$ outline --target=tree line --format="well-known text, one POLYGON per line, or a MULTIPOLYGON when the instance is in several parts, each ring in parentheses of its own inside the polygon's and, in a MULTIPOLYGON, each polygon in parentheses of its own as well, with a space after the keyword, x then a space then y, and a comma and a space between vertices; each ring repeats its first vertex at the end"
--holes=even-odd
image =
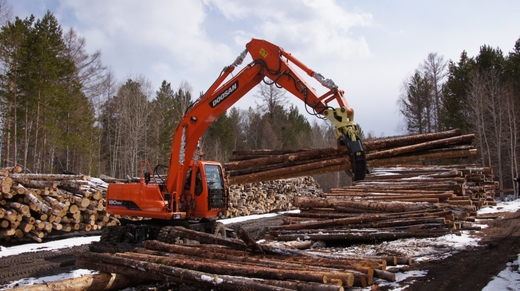
MULTIPOLYGON (((25 19, 16 18, 2 26, 0 34, 0 63, 2 70, 0 77, 0 160, 2 168, 21 164, 26 171, 52 173, 64 172, 85 173, 91 175, 106 174, 118 178, 137 175, 140 160, 147 159, 153 164, 168 164, 173 133, 178 123, 189 107, 200 95, 194 97, 189 83, 182 81, 176 90, 165 79, 158 90, 154 90, 148 80, 141 76, 130 78, 121 83, 117 81, 112 72, 102 64, 100 50, 91 55, 85 51, 86 40, 78 35, 74 29, 63 32, 57 20, 51 12, 47 12, 40 20, 32 16, 25 19)), ((289 149, 321 147, 334 140, 329 126, 318 122, 310 123, 298 110, 297 106, 288 106, 286 91, 263 83, 254 97, 258 102, 257 107, 246 110, 233 108, 218 118, 208 129, 200 141, 201 150, 205 153, 205 158, 225 162, 229 159, 233 150, 269 148, 289 149)))
POLYGON ((408 133, 422 133, 459 128, 465 133, 475 133, 476 143, 479 153, 474 162, 494 169, 494 173, 502 188, 513 188, 513 179, 519 175, 518 157, 519 153, 520 122, 520 37, 510 52, 505 55, 501 49, 485 45, 481 46, 478 55, 471 57, 463 50, 458 61, 447 61, 436 53, 431 53, 410 77, 405 78, 402 88, 402 93, 397 103, 408 133))
MULTIPOLYGON (((0 35, 0 160, 2 168, 21 164, 27 171, 51 173, 72 172, 93 175, 104 174, 120 178, 137 175, 140 160, 147 159, 153 164, 168 164, 173 133, 179 121, 189 107, 202 93, 194 94, 189 83, 181 80, 176 88, 165 79, 159 88, 154 88, 144 76, 132 77, 120 82, 101 61, 101 52, 88 53, 85 48, 86 40, 73 29, 64 32, 52 12, 48 12, 39 20, 33 16, 3 20, 0 35)), ((455 128, 476 134, 480 155, 475 162, 494 168, 498 178, 506 186, 517 173, 518 109, 520 58, 520 39, 507 56, 498 49, 483 45, 478 56, 470 57, 463 51, 459 62, 447 61, 437 54, 430 54, 413 75, 405 79, 398 105, 403 117, 407 133, 423 133, 455 128)), ((253 97, 258 104, 245 110, 233 107, 215 121, 206 131, 199 142, 206 159, 224 162, 229 160, 233 150, 272 148, 281 149, 322 148, 336 145, 330 125, 319 120, 310 121, 291 104, 285 90, 261 83, 253 97)), ((326 187, 337 187, 344 178, 337 174, 319 178, 326 187)))

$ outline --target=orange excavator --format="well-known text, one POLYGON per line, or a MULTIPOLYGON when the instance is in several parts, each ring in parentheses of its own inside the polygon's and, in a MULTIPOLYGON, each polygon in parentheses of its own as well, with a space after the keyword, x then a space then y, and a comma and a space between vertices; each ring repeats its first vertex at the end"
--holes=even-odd
POLYGON ((344 91, 339 89, 334 82, 309 68, 296 58, 282 48, 264 40, 253 39, 247 44, 245 49, 231 65, 225 67, 218 78, 205 94, 191 105, 176 128, 173 138, 167 174, 163 178, 159 173, 158 166, 152 169, 148 161, 140 161, 140 178, 135 182, 109 184, 107 192, 107 210, 111 215, 131 216, 145 218, 138 223, 122 221, 122 226, 115 228, 106 228, 101 237, 101 241, 120 242, 142 242, 148 239, 163 239, 171 226, 180 226, 208 233, 226 236, 226 228, 216 220, 225 215, 228 203, 228 192, 222 166, 219 162, 205 161, 196 155, 199 140, 209 125, 259 83, 263 81, 277 84, 305 103, 308 112, 327 119, 333 123, 338 144, 349 148, 352 173, 355 180, 364 179, 366 171, 366 161, 362 143, 359 137, 360 131, 359 127, 354 121, 354 111, 348 104, 344 96, 344 91), (329 91, 320 96, 295 70, 294 66, 315 79, 329 91), (253 60, 234 76, 230 74, 241 64, 248 53, 253 60), (336 107, 329 105, 334 102, 336 107))

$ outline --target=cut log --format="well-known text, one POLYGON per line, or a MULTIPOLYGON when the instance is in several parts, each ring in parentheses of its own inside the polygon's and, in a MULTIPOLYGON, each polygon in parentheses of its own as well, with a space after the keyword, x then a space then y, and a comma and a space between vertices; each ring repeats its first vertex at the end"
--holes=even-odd
MULTIPOLYGON (((160 264, 153 263, 119 257, 115 257, 107 254, 96 254, 91 253, 79 255, 91 261, 100 261, 111 264, 129 267, 133 269, 145 270, 151 273, 177 277, 186 280, 209 286, 217 286, 226 290, 237 290, 239 285, 250 288, 254 290, 291 290, 275 286, 258 283, 255 284, 250 281, 244 282, 240 280, 240 277, 223 275, 217 275, 213 273, 204 272, 172 266, 162 265, 165 263, 169 263, 169 260, 160 264)), ((277 272, 272 275, 279 277, 285 274, 277 272)), ((227 266, 223 266, 217 271, 222 272, 227 266)), ((83 264, 81 259, 78 264, 83 264)), ((320 276, 312 276, 314 279, 320 276)), ((253 277, 258 277, 256 273, 253 277)), ((321 279, 317 282, 321 282, 322 278, 321 279)))
MULTIPOLYGON (((98 273, 100 274, 92 274, 84 275, 80 277, 62 280, 13 288, 12 291, 83 291, 88 290, 111 291, 121 290, 125 288, 137 285, 142 283, 146 283, 148 281, 135 276, 127 276, 116 274, 98 273)), ((141 277, 146 279, 146 276, 141 277)))
POLYGON ((430 207, 429 203, 394 202, 380 201, 355 201, 350 199, 328 198, 295 197, 295 205, 301 208, 325 208, 330 207, 334 208, 338 206, 343 206, 362 209, 389 212, 399 212, 419 210, 431 208, 430 207))
POLYGON ((447 138, 424 142, 416 144, 385 150, 372 152, 366 154, 366 160, 372 160, 385 158, 389 158, 393 156, 405 154, 407 153, 416 152, 428 149, 433 149, 441 147, 446 147, 451 145, 466 144, 471 143, 475 136, 474 134, 467 134, 469 135, 456 136, 447 138))
POLYGON ((328 169, 324 172, 329 172, 328 167, 338 166, 345 169, 350 169, 350 158, 338 158, 336 159, 325 160, 308 164, 301 165, 295 166, 288 168, 283 168, 277 169, 245 175, 233 177, 228 177, 228 183, 233 184, 248 183, 281 179, 301 176, 301 174, 294 174, 299 173, 310 171, 314 173, 321 173, 319 169, 328 169))
POLYGON ((308 160, 312 160, 322 158, 329 158, 332 156, 339 156, 348 154, 348 149, 344 147, 337 148, 332 148, 313 150, 302 151, 280 155, 271 155, 266 157, 260 158, 251 159, 243 161, 234 161, 226 163, 224 166, 227 171, 232 171, 240 169, 255 167, 259 167, 276 164, 293 162, 297 161, 308 160))
POLYGON ((169 229, 169 237, 180 237, 198 241, 201 243, 212 244, 216 244, 220 245, 227 246, 237 249, 246 249, 247 247, 243 241, 236 239, 219 236, 214 235, 180 227, 176 226, 169 229))

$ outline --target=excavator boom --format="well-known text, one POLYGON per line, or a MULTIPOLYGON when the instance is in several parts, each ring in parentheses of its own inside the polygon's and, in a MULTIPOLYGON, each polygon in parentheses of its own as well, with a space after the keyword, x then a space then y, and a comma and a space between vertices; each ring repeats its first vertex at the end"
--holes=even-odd
POLYGON ((200 138, 209 125, 265 78, 268 78, 304 102, 306 106, 313 109, 316 113, 324 116, 334 124, 336 137, 341 145, 345 145, 357 152, 352 162, 357 164, 353 167, 355 179, 363 179, 365 170, 364 153, 359 137, 359 127, 354 121, 354 111, 348 104, 344 96, 344 91, 339 89, 332 80, 326 78, 306 66, 300 61, 280 47, 264 40, 252 39, 234 63, 224 68, 220 76, 208 90, 187 112, 177 127, 173 141, 169 167, 170 171, 167 181, 167 189, 171 192, 177 192, 181 190, 185 176, 185 170, 195 152, 200 138), (309 83, 297 73, 291 64, 295 65, 310 76, 314 78, 329 90, 320 96, 309 83), (236 67, 242 63, 248 52, 254 60, 247 65, 236 75, 227 80, 236 67), (335 108, 329 105, 335 101, 337 104, 335 108))
POLYGON ((366 171, 365 153, 359 136, 360 128, 354 121, 354 111, 349 105, 344 96, 344 92, 334 82, 308 67, 282 48, 264 40, 252 39, 243 51, 231 65, 225 67, 207 92, 193 103, 178 124, 173 137, 167 176, 159 178, 144 172, 144 168, 151 168, 147 162, 141 166, 141 180, 137 183, 110 185, 107 191, 108 211, 114 214, 138 216, 162 220, 172 220, 185 218, 210 219, 220 216, 227 208, 227 190, 221 165, 215 162, 202 161, 196 156, 199 140, 210 124, 262 81, 276 84, 301 100, 312 113, 334 123, 334 132, 339 144, 348 147, 350 151, 351 168, 354 173, 354 179, 363 179, 366 171), (324 94, 319 95, 313 87, 298 73, 298 69, 313 78, 327 90, 324 94), (238 73, 232 76, 235 69, 243 62, 247 55, 251 55, 252 61, 244 66, 238 73))

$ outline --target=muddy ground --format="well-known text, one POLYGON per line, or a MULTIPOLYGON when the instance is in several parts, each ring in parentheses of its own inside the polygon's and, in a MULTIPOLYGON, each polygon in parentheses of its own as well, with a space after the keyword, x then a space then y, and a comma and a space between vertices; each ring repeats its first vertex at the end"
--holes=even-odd
MULTIPOLYGON (((408 286, 405 290, 413 291, 417 290, 426 291, 454 290, 467 291, 481 290, 495 276, 506 267, 507 262, 515 261, 520 251, 520 211, 515 213, 503 213, 504 218, 484 221, 490 226, 478 232, 482 239, 480 243, 481 247, 470 248, 443 260, 417 264, 406 269, 411 270, 428 270, 427 276, 418 278, 409 278, 410 282, 404 282, 408 286)), ((88 250, 88 246, 79 246, 55 251, 45 251, 21 254, 14 256, 0 258, 0 286, 9 282, 23 278, 48 276, 63 273, 75 269, 74 262, 76 254, 88 250)), ((235 229, 241 227, 248 231, 253 238, 258 239, 263 237, 268 227, 279 224, 280 218, 275 216, 274 218, 260 219, 242 222, 227 226, 235 229)), ((152 284, 152 285, 135 286, 135 290, 198 290, 188 286, 170 286, 152 284)), ((387 290, 384 286, 379 290, 387 290)))

